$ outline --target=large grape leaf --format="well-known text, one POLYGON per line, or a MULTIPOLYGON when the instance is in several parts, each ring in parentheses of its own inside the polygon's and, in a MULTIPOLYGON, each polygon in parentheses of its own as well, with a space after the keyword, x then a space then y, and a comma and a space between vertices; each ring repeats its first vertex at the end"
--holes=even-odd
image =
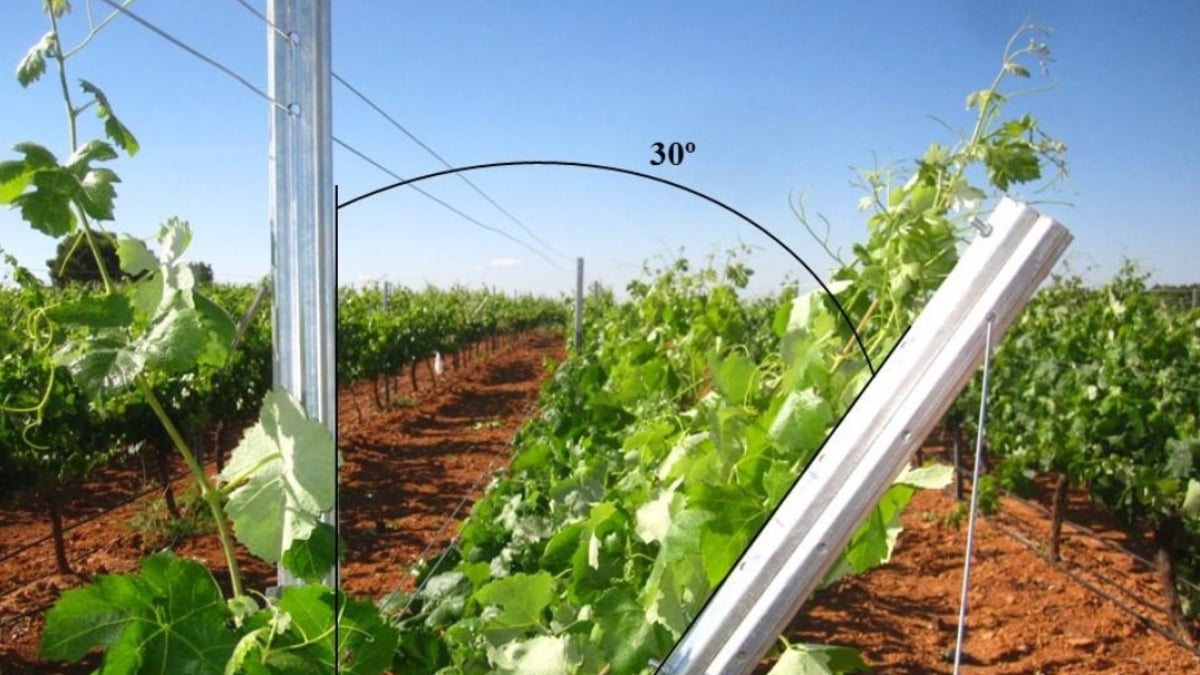
POLYGON ((822 586, 831 584, 846 575, 862 573, 890 560, 902 528, 900 520, 903 511, 918 489, 940 489, 949 484, 953 477, 953 469, 946 465, 932 465, 918 468, 906 468, 895 480, 852 537, 845 551, 824 578, 822 586))
POLYGON ((283 389, 275 389, 266 396, 258 423, 248 430, 220 475, 223 482, 239 484, 230 495, 227 512, 235 525, 237 537, 252 553, 268 562, 277 562, 296 540, 309 539, 317 525, 319 515, 333 506, 335 488, 337 456, 331 434, 322 424, 308 417, 293 398, 283 389))
POLYGON ((538 636, 530 639, 510 642, 499 648, 489 648, 489 659, 496 668, 496 673, 503 675, 570 675, 575 672, 582 659, 567 637, 555 636, 538 636))
POLYGON ((93 585, 65 592, 47 616, 41 647, 42 658, 76 661, 94 647, 107 647, 103 673, 179 673, 185 675, 221 675, 239 637, 228 626, 229 613, 221 591, 209 571, 197 562, 176 557, 168 550, 143 559, 141 575, 99 575, 93 585))
POLYGON ((869 671, 871 670, 856 651, 850 648, 830 645, 792 644, 781 656, 767 675, 834 675, 838 673, 869 671))
POLYGON ((354 675, 378 675, 389 668, 399 640, 399 632, 381 619, 378 609, 371 601, 351 598, 339 593, 336 602, 333 590, 319 585, 285 587, 277 603, 261 611, 248 622, 250 629, 238 645, 228 674, 245 672, 254 674, 323 675, 336 672, 354 675))
POLYGON ((335 560, 335 550, 345 551, 345 546, 337 546, 338 536, 333 527, 323 522, 318 522, 308 537, 294 540, 292 544, 283 554, 282 563, 291 573, 306 581, 315 583, 323 579, 333 567, 335 560))
POLYGON ((604 593, 595 605, 594 622, 588 643, 602 652, 604 662, 610 666, 613 675, 628 675, 642 672, 652 658, 658 658, 670 651, 673 641, 666 627, 651 620, 646 611, 638 602, 634 591, 626 586, 618 585, 604 593))
POLYGON ((555 598, 554 580, 548 572, 542 571, 535 574, 520 573, 490 582, 479 589, 473 597, 482 605, 490 609, 483 614, 487 619, 486 633, 493 644, 502 644, 535 629, 543 624, 543 612, 555 598))

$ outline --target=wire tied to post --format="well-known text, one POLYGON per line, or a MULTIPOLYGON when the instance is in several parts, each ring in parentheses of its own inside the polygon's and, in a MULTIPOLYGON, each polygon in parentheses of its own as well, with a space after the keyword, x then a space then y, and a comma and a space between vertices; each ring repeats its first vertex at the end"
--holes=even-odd
POLYGON ((953 674, 959 675, 966 634, 966 624, 968 612, 968 598, 975 529, 978 509, 979 485, 986 425, 986 419, 990 379, 992 348, 992 329, 996 318, 994 313, 988 313, 985 329, 985 345, 980 408, 974 463, 972 475, 972 491, 970 504, 962 587, 955 648, 953 674))

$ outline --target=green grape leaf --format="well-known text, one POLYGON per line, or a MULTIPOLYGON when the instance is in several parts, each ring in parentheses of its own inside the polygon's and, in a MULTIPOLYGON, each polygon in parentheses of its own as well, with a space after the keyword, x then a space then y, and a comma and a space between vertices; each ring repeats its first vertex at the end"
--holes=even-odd
POLYGON ((243 635, 236 645, 224 671, 224 675, 270 675, 270 670, 262 665, 260 661, 252 658, 261 654, 262 647, 271 637, 273 630, 271 626, 262 626, 243 635))
POLYGON ((126 336, 114 331, 106 331, 89 339, 69 342, 55 354, 53 360, 56 365, 66 367, 78 385, 92 398, 98 398, 105 394, 118 392, 129 387, 145 368, 145 355, 131 348, 126 336))
POLYGON ((375 604, 368 599, 356 599, 342 595, 339 602, 338 639, 337 648, 339 656, 338 672, 350 675, 379 675, 390 668, 400 639, 400 632, 384 620, 375 604))
POLYGON ((0 163, 0 204, 8 204, 25 191, 32 181, 34 173, 29 169, 24 161, 11 160, 0 163))
POLYGON ((65 592, 47 615, 40 653, 46 659, 76 661, 94 647, 107 647, 103 672, 222 674, 237 641, 237 635, 226 626, 230 615, 219 587, 208 570, 200 563, 175 557, 169 550, 143 559, 141 575, 99 575, 93 585, 65 592))
MULTIPOLYGON (((159 261, 143 240, 131 237, 124 237, 118 241, 117 250, 121 271, 131 275, 136 275, 155 269, 159 266, 159 261)), ((157 299, 153 306, 157 307, 157 299)))
POLYGON ((43 146, 30 142, 23 142, 15 145, 13 149, 25 156, 23 163, 28 170, 34 171, 51 168, 57 168, 59 165, 57 158, 52 152, 43 146))
POLYGON ((96 102, 97 110, 97 116, 105 122, 105 133, 115 144, 131 156, 136 155, 140 147, 138 141, 132 133, 116 116, 106 96, 98 87, 86 80, 80 79, 80 87, 86 93, 91 94, 96 102))
POLYGON ((56 31, 49 31, 39 41, 30 48, 19 64, 17 70, 17 79, 22 87, 26 87, 39 79, 45 72, 46 66, 45 59, 55 46, 57 41, 56 31))
POLYGON ((768 436, 783 448, 791 453, 800 452, 809 452, 816 449, 825 439, 834 420, 833 408, 820 395, 815 389, 810 388, 800 391, 793 391, 788 394, 768 430, 768 436))
POLYGON ((713 362, 712 367, 714 384, 726 400, 734 404, 743 404, 756 388, 759 380, 757 368, 747 357, 738 352, 719 362, 713 362))
POLYGON ((127 291, 130 297, 132 304, 139 316, 144 317, 148 320, 157 314, 163 298, 164 285, 161 275, 155 275, 149 278, 141 280, 127 291))
POLYGON ((196 310, 185 307, 173 307, 157 319, 150 329, 132 345, 148 367, 158 369, 169 375, 181 374, 194 368, 203 352, 207 336, 196 310))
POLYGON ((1025 140, 998 140, 986 146, 984 160, 988 173, 989 180, 1001 190, 1007 190, 1011 183, 1023 183, 1036 180, 1041 176, 1040 163, 1033 147, 1025 140))
POLYGON ((224 363, 229 354, 230 349, 236 336, 237 327, 232 317, 222 308, 205 295, 201 293, 193 291, 192 296, 196 311, 208 336, 204 352, 200 358, 201 363, 218 366, 224 363))
POLYGON ((72 196, 78 188, 78 182, 70 173, 60 167, 37 169, 32 175, 32 184, 35 189, 31 192, 25 192, 13 198, 10 203, 21 208, 21 217, 35 229, 56 238, 73 232, 76 225, 76 218, 70 207, 72 196))
POLYGON ((913 468, 906 468, 892 483, 906 485, 920 489, 932 490, 941 489, 949 485, 954 477, 954 468, 945 464, 931 464, 926 466, 913 468))
POLYGON ((190 243, 192 236, 190 225, 185 221, 172 217, 160 227, 158 238, 161 250, 161 261, 163 266, 169 266, 182 256, 190 243))
POLYGON ((683 497, 675 490, 682 482, 681 478, 669 487, 663 490, 658 496, 639 507, 635 515, 635 533, 644 543, 651 543, 664 540, 668 533, 671 522, 671 514, 673 502, 677 512, 682 506, 683 497))
MULTIPOLYGON (((293 648, 295 656, 302 656, 310 668, 317 667, 310 672, 334 672, 336 668, 335 649, 333 632, 334 620, 333 594, 329 589, 319 585, 285 587, 278 603, 278 608, 287 614, 289 620, 287 632, 277 638, 272 644, 272 650, 280 649, 285 656, 288 652, 284 649, 293 648), (294 647, 303 644, 298 650, 294 647)), ((278 657, 273 652, 267 660, 274 666, 279 666, 278 657)))
POLYGON ((541 571, 535 574, 520 573, 489 582, 474 593, 474 597, 480 604, 493 608, 487 615, 487 632, 493 635, 493 641, 501 643, 543 625, 543 613, 555 598, 554 579, 548 571, 541 571), (507 636, 496 640, 500 635, 507 636))
POLYGON ((274 611, 265 611, 257 617, 255 623, 265 625, 255 628, 259 636, 255 643, 238 645, 243 664, 249 664, 252 658, 265 661, 267 668, 261 672, 322 674, 336 672, 357 675, 379 675, 389 668, 399 641, 399 631, 383 621, 376 606, 369 600, 351 598, 339 592, 337 599, 337 624, 335 632, 335 606, 334 593, 323 585, 285 587, 274 611))
POLYGON ((604 593, 595 604, 594 621, 589 642, 598 646, 611 666, 613 675, 640 673, 651 658, 659 658, 670 650, 673 641, 666 627, 650 620, 645 610, 638 602, 635 594, 628 587, 621 585, 612 588, 604 593))
POLYGON ((123 295, 114 294, 99 296, 86 296, 49 307, 45 310, 45 315, 53 321, 62 324, 84 326, 95 328, 118 328, 127 327, 133 323, 133 308, 128 297, 123 295))
POLYGON ((80 175, 85 172, 91 161, 105 161, 115 159, 117 154, 110 144, 94 139, 77 148, 68 159, 63 167, 76 172, 80 175))
POLYGON ((858 652, 850 648, 832 645, 791 644, 766 675, 833 675, 852 672, 872 672, 858 652))
MULTIPOLYGON (((318 522, 308 537, 294 540, 282 558, 282 563, 291 573, 308 582, 317 583, 327 575, 335 563, 335 547, 337 543, 337 534, 333 527, 323 522, 318 522)), ((345 547, 338 547, 340 551, 345 547)))
POLYGON ((538 636, 525 640, 518 640, 507 643, 501 647, 488 649, 489 660, 496 669, 494 672, 504 675, 568 675, 575 673, 582 660, 577 648, 565 637, 549 636, 538 636))
POLYGON ((1181 507, 1182 513, 1186 516, 1200 519, 1200 482, 1195 479, 1189 479, 1186 494, 1181 507))
POLYGON ((308 539, 317 525, 319 515, 333 506, 336 475, 336 452, 331 434, 322 424, 309 418, 287 392, 277 388, 266 395, 258 423, 248 430, 221 474, 223 482, 239 484, 230 495, 227 511, 235 526, 238 539, 253 553, 267 562, 278 563, 283 552, 289 550, 296 539, 308 539))
POLYGON ((701 533, 710 522, 718 519, 714 514, 700 509, 686 508, 676 514, 666 537, 662 542, 646 582, 643 597, 643 606, 676 635, 681 635, 690 622, 687 609, 690 605, 687 599, 706 596, 709 589, 702 558, 694 553, 701 549, 701 533))
POLYGON ((112 170, 101 168, 96 168, 88 171, 80 182, 80 189, 77 196, 77 201, 87 214, 98 220, 114 220, 114 203, 116 196, 116 191, 113 185, 121 181, 112 170))

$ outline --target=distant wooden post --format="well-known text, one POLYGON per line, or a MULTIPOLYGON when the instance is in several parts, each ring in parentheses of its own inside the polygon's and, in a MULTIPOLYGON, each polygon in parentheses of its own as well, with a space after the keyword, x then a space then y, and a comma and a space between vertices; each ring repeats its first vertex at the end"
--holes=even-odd
POLYGON ((574 327, 574 346, 577 351, 582 349, 583 335, 582 319, 583 307, 584 279, 584 259, 580 256, 577 260, 577 264, 574 327))

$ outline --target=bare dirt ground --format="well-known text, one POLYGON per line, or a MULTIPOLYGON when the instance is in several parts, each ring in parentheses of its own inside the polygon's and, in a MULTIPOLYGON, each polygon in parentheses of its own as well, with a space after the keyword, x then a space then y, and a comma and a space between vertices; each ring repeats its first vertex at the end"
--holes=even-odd
MULTIPOLYGON (((546 334, 530 334, 506 343, 486 358, 470 359, 434 381, 428 368, 418 368, 415 392, 407 373, 395 382, 396 405, 377 411, 371 402, 370 385, 360 385, 339 394, 339 446, 345 457, 340 488, 342 534, 349 546, 341 577, 349 593, 376 598, 411 583, 408 565, 441 552, 491 475, 507 461, 512 436, 533 409, 548 359, 562 359, 562 338, 546 334)), ((972 582, 966 673, 1200 673, 1197 656, 1124 611, 1123 605, 1164 626, 1167 619, 1158 608, 1161 589, 1151 568, 1106 543, 1115 542, 1145 554, 1145 541, 1129 538, 1075 492, 1070 518, 1090 527, 1094 535, 1069 527, 1064 532, 1062 566, 1049 565, 1037 552, 1048 530, 1048 516, 1030 503, 1004 498, 1001 512, 979 522, 972 582), (1072 573, 1114 598, 1106 599, 1067 574, 1072 573)), ((844 580, 817 595, 792 623, 786 635, 790 641, 831 643, 857 647, 878 673, 949 673, 953 669, 944 657, 954 643, 966 529, 946 522, 956 503, 950 492, 919 494, 904 516, 905 529, 893 560, 866 576, 844 580)), ((99 664, 95 658, 75 668, 36 662, 36 646, 45 607, 64 589, 82 584, 82 577, 56 574, 48 542, 0 563, 0 673, 89 673, 99 664)), ((127 521, 139 506, 136 502, 74 530, 67 537, 73 561, 81 574, 129 571, 152 547, 128 529, 127 521)), ((119 501, 139 488, 142 472, 138 466, 114 467, 69 493, 68 523, 119 501)), ((40 510, 20 502, 0 507, 0 557, 49 532, 48 520, 40 510)), ((197 537, 176 547, 177 553, 204 559, 223 582, 220 550, 213 537, 197 537)), ((242 554, 254 589, 274 583, 274 569, 242 554)))

